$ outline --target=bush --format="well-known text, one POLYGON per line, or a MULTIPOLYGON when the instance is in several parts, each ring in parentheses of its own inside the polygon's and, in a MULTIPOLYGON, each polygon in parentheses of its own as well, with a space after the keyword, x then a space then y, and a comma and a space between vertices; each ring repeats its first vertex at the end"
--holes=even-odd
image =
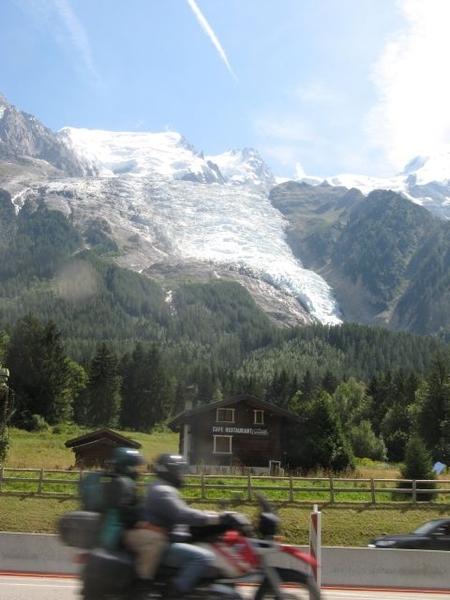
MULTIPOLYGON (((436 479, 436 475, 433 469, 433 465, 431 455, 422 439, 417 434, 413 434, 408 441, 405 450, 405 461, 400 470, 400 476, 402 479, 417 480, 432 480, 436 479)), ((416 497, 417 501, 432 501, 438 494, 417 492, 416 497)), ((433 480, 426 483, 421 483, 417 485, 417 489, 427 490, 432 489, 436 489, 436 484, 433 480)), ((412 489, 412 483, 400 482, 397 487, 402 488, 408 488, 412 489)), ((408 499, 413 498, 408 493, 408 499)))
POLYGON ((6 460, 8 452, 10 446, 9 435, 7 430, 6 428, 0 436, 0 463, 2 463, 6 460))
POLYGON ((26 430, 30 431, 39 432, 45 432, 50 430, 50 426, 48 424, 42 416, 37 414, 33 414, 26 424, 26 430))

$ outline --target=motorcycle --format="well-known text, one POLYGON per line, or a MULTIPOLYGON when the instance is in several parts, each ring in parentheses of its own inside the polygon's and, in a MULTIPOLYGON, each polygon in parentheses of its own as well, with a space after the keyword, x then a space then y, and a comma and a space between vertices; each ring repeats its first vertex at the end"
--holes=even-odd
MULTIPOLYGON (((190 528, 190 542, 208 547, 215 555, 214 565, 188 596, 193 600, 244 600, 251 588, 253 600, 321 600, 321 593, 311 572, 317 565, 315 558, 293 546, 281 543, 277 538, 279 519, 269 502, 263 496, 258 496, 260 511, 256 532, 246 516, 236 512, 228 512, 225 521, 220 525, 190 528), (282 560, 283 555, 289 559, 282 560)), ((134 585, 136 578, 132 553, 126 550, 109 551, 96 546, 101 520, 100 514, 83 511, 73 511, 62 516, 59 525, 60 537, 64 544, 85 550, 78 559, 83 563, 81 574, 83 600, 134 600, 136 592, 134 585)), ((156 600, 164 600, 165 590, 174 574, 174 569, 161 565, 157 571, 149 598, 156 600)))

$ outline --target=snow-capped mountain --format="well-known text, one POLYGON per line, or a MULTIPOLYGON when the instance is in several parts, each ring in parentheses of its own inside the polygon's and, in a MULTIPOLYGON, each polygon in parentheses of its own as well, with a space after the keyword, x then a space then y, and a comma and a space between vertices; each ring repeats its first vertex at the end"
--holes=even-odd
MULTIPOLYGON (((327 178, 325 181, 331 185, 358 189, 365 195, 376 189, 391 190, 402 194, 415 203, 422 206, 440 218, 450 219, 450 152, 445 152, 432 156, 417 156, 407 164, 402 172, 390 178, 378 178, 374 177, 348 174, 342 174, 327 178)), ((305 175, 298 179, 312 185, 322 184, 324 180, 305 175)))
POLYGON ((223 178, 216 166, 209 163, 177 132, 155 133, 127 132, 114 132, 95 130, 68 128, 61 129, 60 136, 65 142, 79 157, 84 159, 101 177, 110 177, 127 175, 142 178, 159 176, 177 180, 191 180, 203 183, 223 182, 223 178))
POLYGON ((205 157, 210 161, 218 166, 222 174, 229 183, 238 185, 245 184, 252 184, 257 187, 268 192, 276 185, 276 180, 268 167, 261 158, 255 149, 247 148, 240 150, 231 150, 219 155, 205 157))
MULTIPOLYGON (((117 261, 122 266, 162 279, 168 272, 181 271, 192 273, 198 278, 219 277, 235 279, 247 287, 259 304, 275 318, 293 323, 309 322, 338 323, 343 319, 331 286, 316 273, 304 267, 287 242, 287 220, 269 199, 269 193, 278 183, 255 149, 231 150, 212 157, 197 151, 181 134, 169 131, 160 133, 99 131, 67 127, 54 134, 35 118, 13 107, 0 94, 0 187, 10 192, 18 212, 27 200, 43 201, 52 208, 63 211, 83 232, 96 222, 115 240, 120 251, 117 261)), ((390 179, 345 175, 327 178, 328 185, 359 189, 365 195, 378 188, 397 191, 442 218, 450 218, 450 153, 437 157, 417 158, 410 162, 402 173, 390 179)), ((305 174, 300 180, 310 185, 323 184, 322 180, 305 174)))
MULTIPOLYGON (((219 156, 203 158, 178 134, 171 132, 156 134, 80 130, 68 128, 62 132, 67 144, 97 172, 98 176, 54 180, 45 184, 46 202, 76 219, 78 214, 93 214, 106 220, 115 232, 125 239, 137 235, 148 250, 137 253, 134 249, 122 261, 135 269, 148 271, 154 263, 200 263, 216 270, 232 270, 264 283, 281 293, 297 300, 316 321, 327 323, 340 323, 339 309, 329 286, 320 276, 304 268, 294 256, 285 239, 285 221, 280 212, 271 205, 266 192, 272 176, 255 151, 232 152, 219 156), (263 177, 256 177, 255 166, 263 177)), ((19 207, 33 193, 34 185, 16 193, 12 201, 19 207)), ((44 186, 41 180, 38 184, 41 194, 44 186)))
POLYGON ((218 156, 205 156, 193 148, 180 134, 173 132, 156 133, 116 132, 66 128, 54 135, 41 125, 49 144, 71 158, 71 168, 66 168, 58 153, 45 159, 39 151, 39 137, 31 126, 31 117, 12 107, 0 96, 0 158, 9 156, 14 148, 15 163, 0 174, 0 186, 9 192, 18 211, 27 200, 45 201, 47 205, 63 212, 82 230, 94 221, 102 221, 121 249, 119 264, 151 275, 184 264, 215 277, 228 277, 240 280, 272 315, 286 313, 293 315, 293 322, 340 323, 340 312, 330 287, 319 275, 302 267, 287 243, 285 233, 286 221, 268 200, 268 191, 276 184, 273 175, 255 150, 230 151, 218 156), (8 133, 19 128, 21 132, 11 143, 8 133), (25 155, 29 164, 23 169, 17 166, 25 155))
POLYGON ((79 156, 80 160, 87 161, 91 169, 104 177, 127 175, 144 178, 159 176, 173 180, 193 181, 199 183, 219 183, 231 185, 252 185, 257 189, 268 191, 275 185, 275 179, 256 151, 251 149, 235 150, 214 156, 205 156, 197 151, 181 134, 172 131, 161 133, 135 132, 114 132, 71 128, 67 127, 59 132, 62 140, 79 156))

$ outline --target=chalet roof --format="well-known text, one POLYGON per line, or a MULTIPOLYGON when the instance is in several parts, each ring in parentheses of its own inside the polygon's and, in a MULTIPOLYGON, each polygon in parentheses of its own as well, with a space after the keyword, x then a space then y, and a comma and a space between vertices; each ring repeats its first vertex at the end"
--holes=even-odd
POLYGON ((278 406, 267 402, 249 394, 244 394, 227 398, 223 400, 201 405, 184 411, 175 416, 167 425, 172 429, 177 427, 186 421, 201 414, 220 408, 225 408, 240 403, 244 403, 254 407, 254 408, 272 412, 274 414, 293 420, 303 420, 302 417, 278 406))
POLYGON ((108 428, 103 428, 72 439, 65 442, 65 446, 69 448, 86 448, 95 444, 101 441, 107 444, 124 446, 134 448, 140 448, 141 444, 121 435, 114 431, 108 428))

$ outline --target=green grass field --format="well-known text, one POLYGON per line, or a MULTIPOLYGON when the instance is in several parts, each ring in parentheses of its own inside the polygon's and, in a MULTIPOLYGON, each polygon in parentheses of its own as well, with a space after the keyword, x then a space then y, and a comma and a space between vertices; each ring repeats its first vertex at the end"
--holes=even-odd
MULTIPOLYGON (((385 502, 375 505, 363 501, 334 504, 324 501, 318 503, 321 512, 322 532, 322 545, 327 546, 364 546, 371 537, 378 534, 410 531, 426 519, 450 515, 450 506, 441 502, 424 503, 414 506, 406 502, 399 503, 385 502)), ((66 441, 83 433, 81 429, 67 428, 56 433, 30 433, 11 429, 11 449, 6 462, 1 466, 11 469, 37 468, 48 469, 71 469, 74 464, 74 454, 64 446, 66 441)), ((44 498, 27 494, 11 495, 4 491, 0 495, 0 531, 56 533, 58 520, 63 513, 78 508, 77 500, 64 498, 44 498)), ((314 504, 306 499, 299 503, 277 501, 275 496, 274 504, 281 519, 281 533, 287 543, 308 545, 310 514, 314 504)), ((120 432, 142 444, 141 450, 150 464, 159 452, 177 452, 178 437, 171 433, 149 434, 120 432)), ((360 477, 395 478, 398 474, 395 469, 374 465, 370 467, 360 467, 360 477)), ((246 513, 254 521, 257 517, 257 503, 241 501, 235 501, 225 508, 246 513)), ((194 506, 222 511, 224 505, 212 499, 207 502, 193 500, 189 503, 194 506)))
MULTIPOLYGON (((91 431, 73 426, 58 427, 53 431, 32 433, 16 429, 10 429, 10 448, 7 459, 4 464, 0 465, 9 468, 33 468, 56 469, 69 469, 74 466, 75 456, 72 450, 65 447, 65 442, 91 431)), ((150 464, 159 453, 166 452, 178 452, 178 436, 170 432, 148 434, 137 432, 129 432, 117 431, 122 435, 142 444, 140 450, 150 464)))

